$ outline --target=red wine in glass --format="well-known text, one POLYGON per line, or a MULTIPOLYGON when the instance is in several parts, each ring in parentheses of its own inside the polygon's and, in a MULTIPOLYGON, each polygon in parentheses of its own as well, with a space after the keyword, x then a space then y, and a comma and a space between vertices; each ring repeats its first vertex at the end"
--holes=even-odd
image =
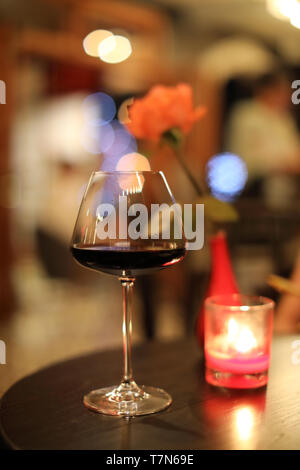
POLYGON ((155 214, 151 207, 174 207, 175 202, 169 187, 162 172, 145 171, 147 172, 94 172, 91 177, 81 204, 75 226, 71 243, 71 251, 74 258, 83 267, 109 274, 116 276, 120 280, 123 293, 123 377, 120 384, 91 391, 85 395, 83 400, 86 407, 97 412, 110 415, 133 416, 154 413, 164 409, 172 403, 172 397, 162 389, 150 386, 138 386, 133 379, 131 353, 131 339, 132 323, 131 314, 132 294, 135 278, 178 263, 184 258, 186 251, 186 243, 180 218, 176 231, 171 229, 174 225, 175 215, 170 219, 170 230, 166 232, 169 236, 162 235, 163 233, 148 236, 149 227, 154 223, 155 214), (130 237, 130 225, 133 219, 132 213, 126 212, 125 234, 105 237, 100 236, 99 225, 108 215, 103 216, 102 211, 104 204, 108 214, 117 214, 116 225, 120 224, 121 198, 124 202, 124 195, 127 209, 143 205, 150 218, 147 222, 140 238, 130 237))

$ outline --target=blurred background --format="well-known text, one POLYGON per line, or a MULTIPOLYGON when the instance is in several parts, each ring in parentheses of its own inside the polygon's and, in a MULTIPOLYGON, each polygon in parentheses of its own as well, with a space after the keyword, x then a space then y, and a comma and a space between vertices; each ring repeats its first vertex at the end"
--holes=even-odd
MULTIPOLYGON (((232 0, 84 0, 1 0, 0 7, 0 78, 5 84, 0 106, 0 244, 0 338, 7 343, 7 366, 0 366, 0 394, 18 378, 52 362, 98 349, 111 348, 121 344, 121 289, 116 279, 79 268, 70 256, 69 243, 79 204, 91 171, 100 168, 113 169, 121 155, 136 150, 136 143, 132 142, 105 154, 105 136, 99 141, 86 128, 84 106, 87 96, 97 100, 102 92, 113 98, 117 111, 124 112, 124 100, 145 94, 154 84, 175 85, 179 82, 189 83, 193 88, 195 104, 207 106, 207 116, 195 125, 187 140, 185 151, 186 164, 197 179, 203 178, 210 167, 209 185, 213 194, 234 203, 240 215, 238 222, 226 225, 233 266, 241 291, 267 295, 277 300, 278 295, 267 286, 266 279, 270 272, 289 276, 293 271, 298 250, 300 221, 299 189, 300 147, 299 143, 300 107, 292 103, 292 81, 300 78, 300 6, 298 1, 232 0), (93 41, 99 42, 99 37, 88 34, 98 30, 105 30, 126 38, 132 53, 120 52, 120 57, 99 59, 93 41), (229 154, 207 166, 213 155, 231 152, 240 156, 248 167, 248 182, 239 182, 239 171, 229 154), (221 171, 226 173, 226 189, 218 177, 221 171)), ((152 338, 167 340, 193 334, 194 326, 210 273, 210 256, 207 237, 203 250, 189 254, 182 264, 137 282, 134 321, 134 342, 152 338)), ((152 169, 164 171, 176 199, 182 202, 191 202, 196 196, 186 176, 168 151, 152 148, 150 160, 152 169)))

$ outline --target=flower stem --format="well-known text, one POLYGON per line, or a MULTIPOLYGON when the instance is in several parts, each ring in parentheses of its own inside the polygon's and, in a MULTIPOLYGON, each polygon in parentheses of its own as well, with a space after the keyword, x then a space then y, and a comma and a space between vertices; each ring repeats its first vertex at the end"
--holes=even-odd
POLYGON ((187 166, 185 162, 183 157, 182 152, 178 147, 176 148, 173 147, 176 158, 182 169, 183 169, 190 181, 198 195, 199 196, 201 196, 206 193, 205 187, 195 179, 193 175, 187 166))
POLYGON ((206 191, 205 186, 197 181, 187 166, 184 159, 182 150, 183 148, 184 137, 181 130, 177 128, 172 128, 167 131, 163 134, 163 138, 162 142, 170 146, 173 150, 176 158, 181 167, 189 179, 192 185, 199 196, 205 195, 206 191))

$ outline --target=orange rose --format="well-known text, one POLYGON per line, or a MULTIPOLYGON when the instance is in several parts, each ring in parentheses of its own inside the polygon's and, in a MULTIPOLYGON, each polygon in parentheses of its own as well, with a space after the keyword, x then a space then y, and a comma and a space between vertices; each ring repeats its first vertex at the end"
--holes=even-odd
POLYGON ((152 88, 146 96, 140 99, 136 99, 130 107, 128 113, 130 121, 126 124, 129 130, 136 138, 158 141, 162 134, 173 128, 178 128, 185 134, 189 132, 195 121, 203 117, 206 112, 204 107, 193 108, 192 90, 189 85, 182 83, 174 87, 169 87, 158 85, 152 88))

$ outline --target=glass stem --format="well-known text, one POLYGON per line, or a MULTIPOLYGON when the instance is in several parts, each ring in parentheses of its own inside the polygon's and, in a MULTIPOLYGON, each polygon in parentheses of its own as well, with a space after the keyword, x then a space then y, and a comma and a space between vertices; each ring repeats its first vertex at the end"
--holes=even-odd
POLYGON ((124 362, 123 371, 123 376, 122 383, 127 386, 133 382, 132 369, 132 303, 132 293, 135 279, 131 278, 121 278, 120 281, 121 281, 123 296, 123 323, 122 327, 123 335, 123 358, 124 362))

